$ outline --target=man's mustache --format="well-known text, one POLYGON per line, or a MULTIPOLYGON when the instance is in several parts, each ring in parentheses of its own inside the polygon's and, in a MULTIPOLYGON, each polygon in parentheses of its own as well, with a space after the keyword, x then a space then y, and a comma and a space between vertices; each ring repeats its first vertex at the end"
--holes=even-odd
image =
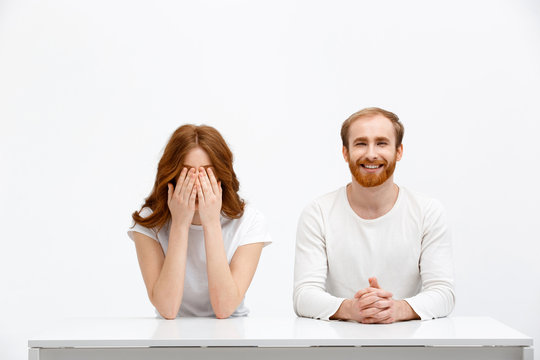
POLYGON ((376 161, 370 161, 365 159, 359 158, 355 163, 357 167, 361 166, 362 165, 387 165, 388 163, 388 162, 384 160, 376 161))

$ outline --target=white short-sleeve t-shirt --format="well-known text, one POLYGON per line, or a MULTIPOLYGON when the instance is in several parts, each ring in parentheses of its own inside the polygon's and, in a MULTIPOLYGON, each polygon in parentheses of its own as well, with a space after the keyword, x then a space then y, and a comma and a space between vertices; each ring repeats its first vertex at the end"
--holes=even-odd
MULTIPOLYGON (((203 227, 199 225, 190 225, 188 236, 188 243, 186 269, 182 302, 177 317, 188 317, 192 316, 203 317, 215 316, 210 301, 206 263, 206 259, 203 227)), ((229 219, 221 216, 222 235, 227 258, 229 263, 238 247, 247 244, 262 242, 265 246, 271 243, 265 218, 260 212, 246 204, 243 216, 238 219, 229 219)), ((159 242, 165 255, 167 254, 170 222, 158 231, 136 224, 128 230, 128 235, 133 241, 133 233, 137 232, 145 235, 159 242)), ((231 316, 246 316, 249 312, 243 301, 231 316)), ((140 213, 141 217, 148 217, 152 212, 151 208, 144 207, 140 213)))

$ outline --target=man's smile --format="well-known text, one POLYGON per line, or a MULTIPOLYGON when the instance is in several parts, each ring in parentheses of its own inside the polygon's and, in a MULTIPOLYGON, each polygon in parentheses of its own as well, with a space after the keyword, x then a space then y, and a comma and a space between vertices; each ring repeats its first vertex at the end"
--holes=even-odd
POLYGON ((367 164, 363 164, 359 165, 361 166, 368 169, 375 169, 379 168, 383 166, 383 164, 371 164, 373 165, 367 164))
POLYGON ((364 173, 370 174, 374 174, 378 173, 383 170, 383 168, 385 164, 383 163, 360 163, 358 166, 361 168, 364 173))

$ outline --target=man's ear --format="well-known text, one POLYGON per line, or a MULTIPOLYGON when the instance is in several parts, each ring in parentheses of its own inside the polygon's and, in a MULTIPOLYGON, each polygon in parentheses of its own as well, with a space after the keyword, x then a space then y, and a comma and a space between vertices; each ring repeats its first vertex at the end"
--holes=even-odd
POLYGON ((402 157, 403 153, 403 144, 399 144, 401 145, 397 148, 396 161, 400 161, 402 157))
POLYGON ((348 164, 349 161, 349 156, 347 147, 343 146, 342 148, 342 152, 344 159, 348 164))

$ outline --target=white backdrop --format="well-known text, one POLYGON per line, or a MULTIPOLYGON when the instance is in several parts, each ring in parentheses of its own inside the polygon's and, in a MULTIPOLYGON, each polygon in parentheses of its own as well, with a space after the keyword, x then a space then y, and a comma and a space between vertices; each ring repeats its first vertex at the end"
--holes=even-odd
POLYGON ((0 358, 26 359, 26 339, 58 318, 74 316, 152 316, 132 244, 125 234, 131 215, 151 189, 158 160, 169 135, 183 123, 209 124, 221 131, 233 150, 242 196, 267 216, 275 243, 266 248, 246 301, 254 316, 292 316, 292 277, 296 221, 302 208, 316 197, 345 184, 351 178, 342 159, 339 132, 342 121, 353 112, 367 106, 379 106, 397 113, 405 124, 404 157, 396 169, 396 182, 438 198, 445 204, 453 227, 457 291, 456 315, 488 315, 540 340, 540 279, 538 222, 540 191, 537 185, 540 123, 540 4, 536 1, 266 1, 158 1, 98 0, 90 2, 0 0, 0 127, 2 249, 0 253, 0 358))

